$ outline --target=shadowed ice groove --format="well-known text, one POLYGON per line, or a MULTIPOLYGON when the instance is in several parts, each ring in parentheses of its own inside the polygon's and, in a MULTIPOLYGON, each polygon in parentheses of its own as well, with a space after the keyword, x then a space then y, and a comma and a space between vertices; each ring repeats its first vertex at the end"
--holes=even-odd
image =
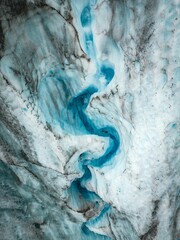
POLYGON ((107 236, 97 233, 95 233, 91 230, 90 230, 92 225, 93 226, 99 222, 103 222, 104 218, 104 216, 108 211, 110 208, 111 207, 107 204, 106 204, 103 209, 100 213, 99 215, 94 218, 90 219, 90 220, 83 224, 82 225, 82 230, 87 236, 91 236, 92 238, 90 239, 98 239, 111 240, 111 238, 107 236))

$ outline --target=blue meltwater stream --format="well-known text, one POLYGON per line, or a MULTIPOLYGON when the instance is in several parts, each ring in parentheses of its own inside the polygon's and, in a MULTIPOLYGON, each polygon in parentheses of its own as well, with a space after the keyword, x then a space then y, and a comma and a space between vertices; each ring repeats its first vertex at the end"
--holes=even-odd
MULTIPOLYGON (((96 159, 84 159, 80 161, 81 167, 84 173, 82 177, 74 180, 70 187, 69 192, 73 199, 77 199, 76 205, 80 207, 85 208, 89 206, 93 206, 96 208, 100 198, 97 194, 86 189, 85 183, 92 178, 91 173, 88 167, 89 166, 101 168, 111 160, 116 153, 120 145, 120 140, 118 132, 112 126, 108 126, 101 128, 97 128, 93 121, 89 118, 85 112, 89 102, 91 95, 98 91, 94 86, 90 86, 76 97, 73 98, 69 103, 67 109, 72 112, 75 118, 79 118, 82 124, 89 134, 97 135, 103 137, 109 138, 109 146, 104 154, 100 157, 96 159)), ((93 218, 93 222, 98 222, 109 209, 110 207, 108 204, 104 204, 104 206, 100 213, 98 213, 98 216, 93 218)), ((89 230, 85 222, 82 226, 82 230, 83 230, 85 234, 91 235, 95 237, 94 233, 89 230)), ((109 239, 108 237, 102 236, 103 239, 109 239)), ((101 238, 100 234, 97 239, 101 238)), ((91 221, 90 219, 87 223, 91 221)))
MULTIPOLYGON (((116 129, 112 126, 98 127, 96 125, 87 115, 86 110, 93 94, 98 92, 98 89, 92 85, 88 87, 77 95, 72 90, 74 84, 76 85, 72 79, 68 79, 61 70, 55 70, 51 70, 42 80, 39 87, 39 101, 40 107, 44 114, 46 121, 50 124, 54 123, 60 125, 62 129, 71 134, 78 135, 86 134, 93 135, 97 135, 108 139, 109 144, 104 154, 101 156, 95 159, 86 153, 81 154, 77 160, 79 164, 79 169, 82 173, 82 177, 74 180, 68 190, 69 199, 68 202, 70 208, 82 213, 86 215, 87 221, 82 226, 82 232, 90 237, 86 239, 109 239, 108 237, 95 233, 89 230, 88 226, 101 222, 103 222, 103 217, 106 212, 110 210, 110 206, 106 203, 94 192, 88 190, 86 186, 88 181, 93 180, 89 167, 94 168, 102 168, 108 164, 112 164, 113 159, 120 147, 120 138, 116 129), (87 216, 90 210, 92 211, 90 216, 87 216)), ((102 123, 100 119, 98 123, 102 123)))
POLYGON ((105 84, 103 88, 107 86, 114 76, 114 69, 112 64, 110 64, 108 60, 100 62, 96 59, 96 51, 93 39, 93 35, 91 29, 91 24, 92 20, 91 15, 91 9, 88 4, 83 10, 81 16, 81 23, 83 28, 87 28, 84 34, 85 46, 85 51, 92 61, 94 61, 97 67, 97 72, 95 75, 95 82, 91 85, 77 94, 79 87, 77 86, 79 83, 71 79, 60 69, 51 70, 42 80, 39 87, 39 91, 40 107, 44 113, 46 122, 60 124, 61 128, 70 133, 75 135, 82 134, 99 135, 97 136, 108 138, 109 142, 109 145, 105 152, 102 156, 95 159, 87 157, 85 152, 79 160, 79 168, 82 173, 82 177, 74 180, 71 184, 70 188, 68 189, 69 199, 68 203, 71 208, 78 212, 81 212, 86 217, 87 221, 82 224, 82 233, 86 236, 85 239, 103 239, 108 240, 110 238, 90 230, 89 226, 93 226, 95 224, 103 221, 104 215, 111 209, 110 205, 106 203, 94 192, 88 190, 86 186, 88 181, 92 180, 92 175, 89 167, 96 168, 101 168, 111 162, 120 147, 120 138, 118 133, 115 128, 111 126, 99 127, 90 119, 86 113, 86 110, 93 95, 99 91, 98 86, 102 89, 101 85, 99 82, 99 78, 103 77, 105 84))
MULTIPOLYGON (((104 154, 100 157, 96 159, 89 159, 83 158, 80 162, 80 167, 84 173, 82 177, 73 181, 69 190, 70 196, 73 196, 73 201, 77 200, 76 204, 81 208, 86 209, 93 206, 94 210, 99 209, 97 205, 103 200, 95 193, 90 191, 86 188, 86 184, 92 177, 89 166, 97 168, 101 168, 109 162, 113 158, 120 146, 120 138, 118 133, 114 127, 110 126, 99 128, 96 125, 86 114, 86 109, 89 103, 91 96, 99 90, 95 86, 91 85, 86 89, 76 96, 71 99, 67 106, 67 111, 73 113, 72 115, 83 127, 87 132, 89 134, 97 135, 103 137, 108 138, 109 142, 109 145, 104 154)), ((91 7, 90 2, 84 8, 81 13, 80 19, 82 27, 84 29, 84 39, 85 51, 91 60, 96 64, 97 68, 97 73, 95 77, 98 83, 100 77, 103 77, 105 81, 105 86, 107 86, 114 76, 114 69, 112 65, 108 60, 103 62, 98 62, 96 55, 96 48, 94 43, 92 30, 91 25, 93 20, 91 14, 91 7)), ((110 239, 109 237, 95 233, 88 228, 88 225, 95 224, 103 219, 104 214, 110 209, 110 204, 104 203, 104 207, 97 213, 95 217, 90 217, 89 220, 82 225, 82 231, 87 235, 91 236, 91 239, 110 239)), ((100 86, 99 84, 95 84, 96 86, 100 86)))

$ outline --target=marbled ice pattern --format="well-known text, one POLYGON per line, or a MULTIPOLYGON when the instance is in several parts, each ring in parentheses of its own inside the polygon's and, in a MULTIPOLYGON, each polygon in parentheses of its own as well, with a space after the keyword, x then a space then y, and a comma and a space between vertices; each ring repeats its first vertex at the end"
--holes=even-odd
POLYGON ((115 240, 180 240, 180 165, 179 152, 180 100, 179 93, 180 71, 180 23, 179 18, 180 4, 178 0, 167 1, 163 0, 129 0, 125 1, 117 0, 1 0, 0 5, 0 178, 0 240, 32 240, 69 240, 73 239, 82 240, 110 239, 115 240))

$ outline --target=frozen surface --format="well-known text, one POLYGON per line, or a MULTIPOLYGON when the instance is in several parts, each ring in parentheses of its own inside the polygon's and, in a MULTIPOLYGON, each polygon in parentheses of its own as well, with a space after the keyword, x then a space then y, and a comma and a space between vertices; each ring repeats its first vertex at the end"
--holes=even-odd
POLYGON ((161 0, 129 0, 125 1, 87 0, 2 0, 0 4, 0 240, 42 240, 102 240, 180 240, 180 161, 179 156, 180 116, 180 20, 180 2, 176 0, 169 1, 161 0))

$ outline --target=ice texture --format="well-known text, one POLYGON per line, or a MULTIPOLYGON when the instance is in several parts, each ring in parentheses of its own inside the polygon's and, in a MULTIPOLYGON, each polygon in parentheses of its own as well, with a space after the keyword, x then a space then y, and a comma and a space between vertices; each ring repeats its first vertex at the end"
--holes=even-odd
POLYGON ((180 154, 179 150, 180 136, 180 23, 179 19, 180 5, 179 0, 126 0, 0 0, 0 240, 106 240, 180 240, 180 154))

